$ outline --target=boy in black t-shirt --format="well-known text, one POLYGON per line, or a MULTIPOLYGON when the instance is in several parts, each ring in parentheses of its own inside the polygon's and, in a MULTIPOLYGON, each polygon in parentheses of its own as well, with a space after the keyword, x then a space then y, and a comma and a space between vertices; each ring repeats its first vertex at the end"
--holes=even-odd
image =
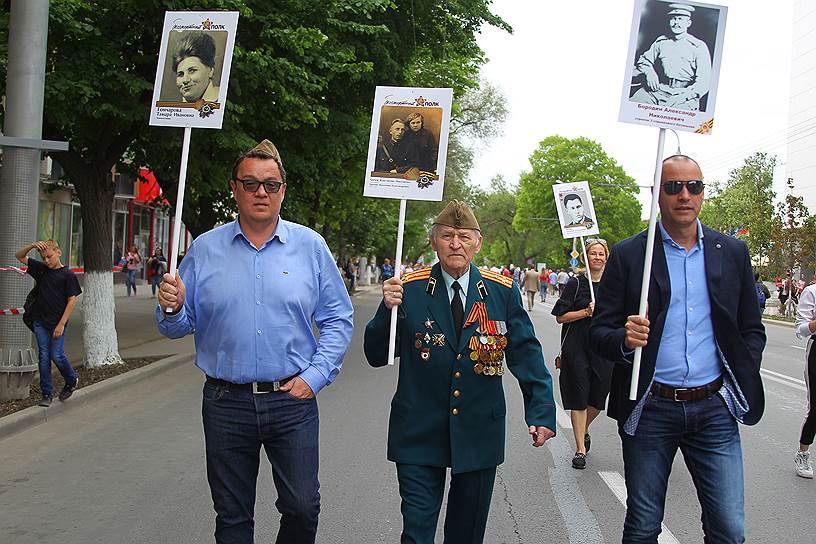
POLYGON ((17 259, 28 267, 27 271, 35 280, 39 291, 31 311, 34 332, 37 339, 39 354, 40 385, 43 397, 40 406, 49 407, 53 398, 53 386, 51 378, 51 361, 53 360, 65 380, 65 384, 58 397, 62 401, 68 400, 79 383, 76 374, 64 352, 64 344, 67 332, 67 322, 72 312, 78 295, 82 292, 75 274, 60 262, 61 251, 54 239, 32 243, 18 250, 15 255, 17 259), (44 262, 26 256, 33 249, 38 249, 44 262))

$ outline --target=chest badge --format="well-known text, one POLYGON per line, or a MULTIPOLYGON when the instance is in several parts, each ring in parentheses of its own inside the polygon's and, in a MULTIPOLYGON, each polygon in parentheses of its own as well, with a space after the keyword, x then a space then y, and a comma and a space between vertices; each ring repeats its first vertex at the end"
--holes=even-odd
POLYGON ((429 319, 431 318, 426 318, 424 324, 427 329, 432 329, 435 322, 436 321, 429 319))

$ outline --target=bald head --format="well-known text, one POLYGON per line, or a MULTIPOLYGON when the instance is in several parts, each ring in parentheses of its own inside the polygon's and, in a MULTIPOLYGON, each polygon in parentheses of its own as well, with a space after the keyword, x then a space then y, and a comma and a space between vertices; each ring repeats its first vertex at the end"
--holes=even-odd
POLYGON ((667 178, 667 169, 671 172, 676 171, 675 169, 680 168, 685 170, 687 168, 694 168, 698 175, 695 179, 703 179, 703 175, 699 164, 692 158, 688 156, 680 154, 676 154, 664 159, 662 163, 662 173, 661 180, 665 181, 668 179, 672 179, 671 177, 667 178))

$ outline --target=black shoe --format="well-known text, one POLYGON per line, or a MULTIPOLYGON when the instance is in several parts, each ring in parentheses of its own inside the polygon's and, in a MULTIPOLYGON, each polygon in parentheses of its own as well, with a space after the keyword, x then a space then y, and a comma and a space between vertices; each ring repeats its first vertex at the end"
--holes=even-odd
POLYGON ((575 454, 572 460, 572 467, 576 469, 586 469, 586 454, 582 453, 575 453, 575 454))
POLYGON ((40 408, 41 407, 48 407, 52 404, 53 396, 51 395, 44 395, 39 403, 40 408))
POLYGON ((66 400, 71 397, 74 391, 78 385, 78 377, 72 386, 66 383, 59 395, 59 400, 64 402, 66 400))
POLYGON ((585 448, 587 453, 590 451, 591 443, 591 438, 589 434, 590 433, 586 433, 584 437, 585 444, 585 448))

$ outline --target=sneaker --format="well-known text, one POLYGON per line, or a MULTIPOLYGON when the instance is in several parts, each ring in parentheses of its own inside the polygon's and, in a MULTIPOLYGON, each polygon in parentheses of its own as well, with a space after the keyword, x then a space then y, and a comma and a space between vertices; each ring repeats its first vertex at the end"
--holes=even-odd
POLYGON ((794 461, 797 475, 804 478, 813 478, 814 474, 813 469, 810 463, 810 451, 801 452, 803 451, 797 451, 794 461))
POLYGON ((591 438, 589 433, 586 433, 584 437, 585 447, 587 454, 590 450, 591 444, 591 438))
POLYGON ((586 469, 586 454, 582 453, 575 453, 575 454, 572 460, 572 467, 576 469, 586 469))
POLYGON ((59 395, 59 400, 64 402, 65 401, 72 396, 73 392, 77 388, 78 384, 78 377, 73 385, 65 384, 59 395))
POLYGON ((53 396, 51 395, 44 395, 39 403, 40 408, 41 407, 48 407, 52 404, 53 396))

